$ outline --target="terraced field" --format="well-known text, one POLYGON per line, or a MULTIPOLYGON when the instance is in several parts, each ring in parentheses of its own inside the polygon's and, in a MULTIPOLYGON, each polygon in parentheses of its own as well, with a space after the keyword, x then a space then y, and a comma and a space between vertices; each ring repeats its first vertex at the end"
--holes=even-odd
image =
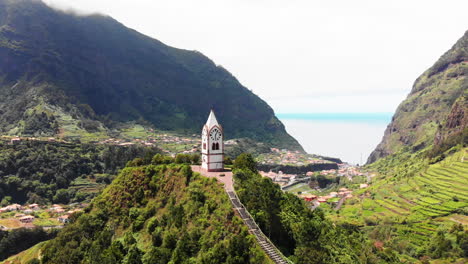
POLYGON ((458 209, 468 206, 468 159, 467 148, 461 151, 436 164, 429 166, 429 168, 412 178, 399 182, 384 181, 373 187, 370 191, 375 194, 372 200, 376 207, 381 207, 387 209, 383 216, 396 216, 408 218, 414 221, 450 215, 458 209))
POLYGON ((99 192, 107 186, 105 183, 96 183, 96 181, 91 180, 87 178, 83 179, 84 178, 76 178, 70 185, 70 189, 76 190, 78 192, 84 193, 95 194, 99 192))
POLYGON ((400 237, 407 238, 409 242, 415 245, 420 245, 435 233, 440 225, 449 225, 455 223, 468 224, 468 217, 457 213, 468 206, 468 148, 466 148, 436 164, 431 165, 425 170, 410 178, 399 180, 390 177, 376 181, 369 189, 355 192, 356 198, 347 202, 338 214, 331 217, 338 221, 352 222, 361 225, 366 224, 372 226, 379 223, 392 222, 400 237))

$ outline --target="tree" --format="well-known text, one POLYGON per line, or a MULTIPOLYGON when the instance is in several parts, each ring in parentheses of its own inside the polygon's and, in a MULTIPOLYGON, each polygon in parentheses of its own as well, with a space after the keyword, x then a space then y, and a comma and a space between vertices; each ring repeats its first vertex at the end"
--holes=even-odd
POLYGON ((452 248, 452 244, 450 240, 446 237, 444 232, 440 230, 435 234, 435 235, 431 241, 427 249, 427 251, 430 256, 434 258, 438 258, 447 257, 447 256, 452 248))
POLYGON ((54 203, 56 203, 67 204, 69 201, 70 200, 68 190, 64 189, 59 189, 55 195, 54 195, 53 199, 54 203))
POLYGON ((251 171, 257 174, 256 163, 252 155, 247 153, 242 153, 235 159, 234 164, 234 169, 246 169, 251 171))
POLYGON ((141 257, 142 259, 142 252, 138 249, 137 245, 132 245, 128 252, 123 261, 123 264, 142 264, 141 257))

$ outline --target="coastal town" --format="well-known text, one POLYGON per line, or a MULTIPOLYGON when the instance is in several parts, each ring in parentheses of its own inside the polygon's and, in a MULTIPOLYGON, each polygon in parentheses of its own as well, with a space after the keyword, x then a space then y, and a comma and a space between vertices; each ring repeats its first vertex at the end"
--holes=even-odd
POLYGON ((301 166, 311 164, 315 164, 334 163, 331 161, 315 155, 303 153, 299 151, 293 151, 285 149, 271 148, 269 153, 265 153, 258 155, 257 160, 260 164, 265 164, 286 165, 301 166))
MULTIPOLYGON (((316 208, 322 204, 327 203, 334 206, 339 209, 339 207, 344 201, 353 197, 352 193, 353 189, 349 187, 341 187, 335 183, 329 185, 324 188, 320 188, 317 179, 318 177, 327 178, 332 182, 343 179, 350 183, 357 182, 354 184, 348 184, 354 187, 354 189, 363 189, 369 187, 369 182, 374 175, 367 172, 362 172, 360 167, 344 163, 337 164, 338 169, 334 169, 315 171, 308 171, 304 173, 285 173, 282 171, 258 171, 262 176, 270 178, 274 182, 281 186, 283 190, 294 194, 309 204, 312 209, 316 208)), ((317 161, 315 164, 319 164, 317 161)))

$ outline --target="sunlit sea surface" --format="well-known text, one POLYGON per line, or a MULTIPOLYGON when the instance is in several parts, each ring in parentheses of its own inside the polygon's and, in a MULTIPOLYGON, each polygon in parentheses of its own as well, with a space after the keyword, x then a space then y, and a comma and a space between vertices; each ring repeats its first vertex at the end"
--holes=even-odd
POLYGON ((346 162, 354 164, 364 164, 370 154, 381 140, 383 136, 385 129, 391 120, 392 113, 326 113, 300 114, 296 113, 294 114, 277 114, 277 116, 284 124, 289 134, 296 138, 308 153, 339 158, 346 162))

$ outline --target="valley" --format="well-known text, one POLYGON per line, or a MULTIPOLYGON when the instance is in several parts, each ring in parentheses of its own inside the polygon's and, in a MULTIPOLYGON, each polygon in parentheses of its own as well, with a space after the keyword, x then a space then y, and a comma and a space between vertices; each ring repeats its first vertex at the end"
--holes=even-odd
MULTIPOLYGON (((100 14, 84 15, 62 10, 42 1, 30 0, 0 0, 0 262, 6 264, 75 264, 88 263, 111 264, 218 264, 280 264, 362 263, 371 264, 463 264, 468 260, 468 31, 430 67, 419 76, 391 118, 380 142, 362 166, 345 163, 339 158, 306 153, 300 142, 290 135, 269 104, 227 70, 198 51, 175 48, 126 26, 109 16, 100 14)), ((323 146, 346 142, 355 144, 353 159, 354 164, 367 136, 351 123, 325 131, 296 122, 302 137, 311 137, 323 146)), ((332 97, 313 77, 302 95, 319 104, 307 104, 308 109, 316 109, 332 97)), ((334 66, 338 79, 348 79, 354 69, 339 70, 334 66)), ((282 90, 293 91, 293 80, 283 78, 282 90)), ((326 115, 303 114, 327 122, 326 115)), ((357 87, 375 77, 368 74, 357 87)), ((284 57, 278 50, 267 57, 284 57)), ((292 100, 285 91, 280 100, 292 100)), ((299 67, 294 76, 305 75, 299 67)), ((375 86, 384 86, 381 79, 375 86)), ((272 91, 271 100, 278 100, 272 91)), ((378 119, 379 114, 367 113, 378 119)))

